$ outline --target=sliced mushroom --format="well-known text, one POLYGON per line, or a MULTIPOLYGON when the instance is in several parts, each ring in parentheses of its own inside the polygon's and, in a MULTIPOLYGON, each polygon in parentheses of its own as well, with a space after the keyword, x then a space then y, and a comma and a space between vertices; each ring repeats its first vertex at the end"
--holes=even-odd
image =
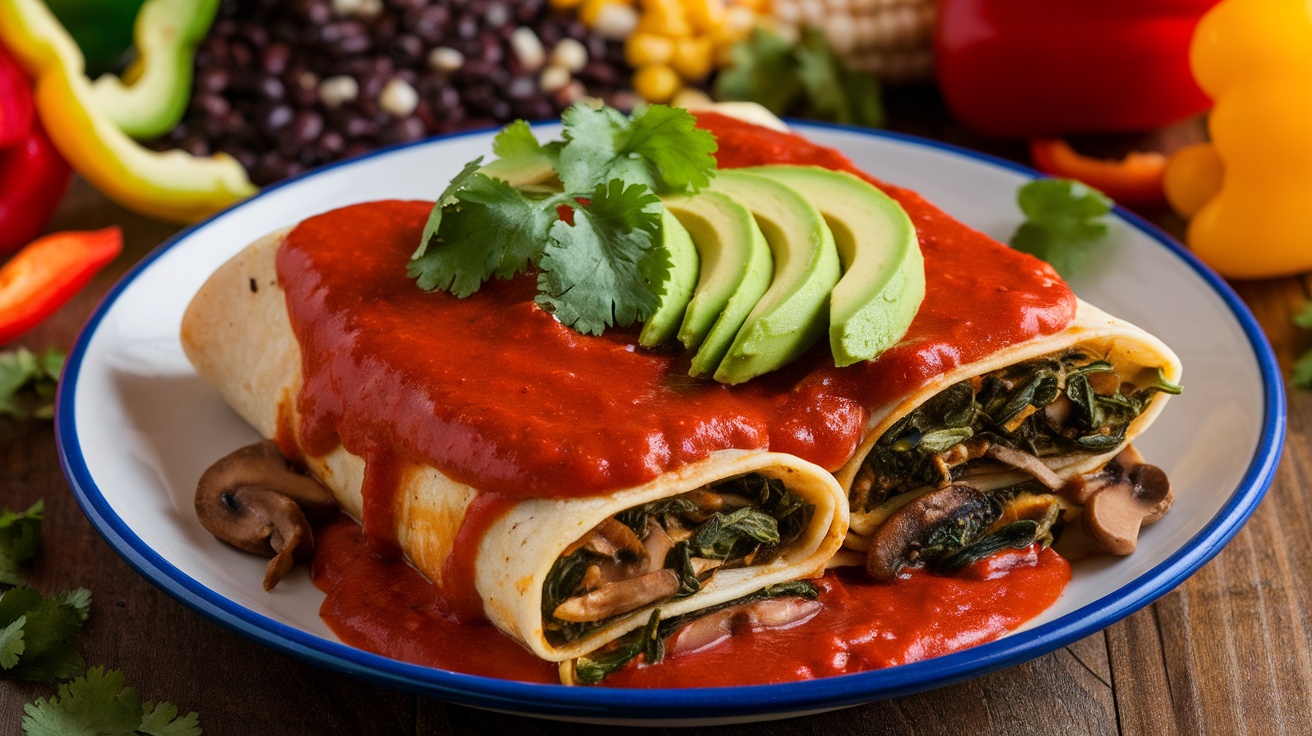
POLYGON ((646 530, 642 543, 646 551, 646 561, 645 572, 657 570, 664 566, 666 558, 674 543, 662 525, 653 518, 648 518, 646 530))
POLYGON ((291 568, 295 559, 308 557, 313 548, 313 533, 306 515, 318 518, 332 513, 336 507, 330 494, 317 482, 293 469, 272 441, 267 441, 239 449, 216 462, 200 477, 194 501, 198 521, 218 538, 242 550, 270 558, 263 583, 266 590, 272 590, 291 568))
POLYGON ((667 654, 695 651, 711 646, 745 628, 781 628, 804 622, 815 616, 823 606, 818 600, 791 596, 763 600, 734 606, 697 618, 678 630, 667 643, 667 654))
POLYGON ((553 617, 562 621, 577 622, 589 622, 598 621, 639 608, 648 604, 677 594, 680 589, 679 577, 674 570, 663 569, 637 577, 610 583, 588 593, 565 600, 553 611, 553 617))
POLYGON ((1053 471, 1040 459, 1034 455, 1000 445, 992 444, 987 449, 986 454, 999 462, 1029 474, 1044 485, 1053 490, 1060 489, 1064 484, 1060 477, 1053 471))
POLYGON ((634 557, 642 558, 646 556, 646 549, 633 530, 613 517, 609 517, 592 529, 578 541, 566 548, 562 556, 568 555, 581 548, 586 549, 601 557, 616 558, 621 553, 627 553, 634 557))
POLYGON ((1164 471, 1153 465, 1141 464, 1122 477, 1123 481, 1103 487, 1091 496, 1085 506, 1081 518, 1082 528, 1095 546, 1109 554, 1127 555, 1135 551, 1141 526, 1158 521, 1174 501, 1170 483, 1164 471))
POLYGON ((903 567, 912 562, 922 544, 937 530, 948 525, 964 524, 975 518, 995 511, 988 498, 979 490, 966 484, 954 484, 919 497, 896 511, 876 530, 867 554, 866 570, 875 580, 890 581, 896 579, 903 567))

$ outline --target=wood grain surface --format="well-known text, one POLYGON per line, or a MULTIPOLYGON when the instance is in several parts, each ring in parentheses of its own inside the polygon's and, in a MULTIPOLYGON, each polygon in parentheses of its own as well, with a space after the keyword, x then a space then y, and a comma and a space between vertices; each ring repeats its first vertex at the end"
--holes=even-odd
MULTIPOLYGON (((1216 559, 1161 600, 1104 631, 1034 661, 934 691, 805 718, 705 730, 726 734, 1104 734, 1312 734, 1312 544, 1312 393, 1290 393, 1289 436, 1277 479, 1251 521, 1216 559)), ((93 613, 78 643, 88 662, 125 670, 128 682, 149 699, 164 699, 199 713, 206 734, 568 734, 575 736, 616 732, 614 728, 569 724, 490 713, 387 690, 265 650, 192 612, 141 578, 97 535, 74 502, 58 464, 52 427, 46 422, 0 420, 0 506, 20 509, 41 498, 46 504, 43 548, 30 582, 44 592, 83 585, 94 592, 93 613)), ((96 303, 118 277, 175 229, 121 210, 79 181, 72 188, 50 229, 90 229, 118 223, 125 230, 126 253, 64 309, 19 342, 34 349, 69 346, 96 303)), ((1293 328, 1289 316, 1309 298, 1308 282, 1294 278, 1236 285, 1270 337, 1286 373, 1296 355, 1312 346, 1312 334, 1293 328)), ((56 691, 52 685, 0 682, 0 735, 19 734, 23 704, 56 691)), ((968 145, 981 144, 932 115, 918 119, 913 131, 968 145)), ((1017 147, 991 145, 993 152, 1020 158, 1017 147)))

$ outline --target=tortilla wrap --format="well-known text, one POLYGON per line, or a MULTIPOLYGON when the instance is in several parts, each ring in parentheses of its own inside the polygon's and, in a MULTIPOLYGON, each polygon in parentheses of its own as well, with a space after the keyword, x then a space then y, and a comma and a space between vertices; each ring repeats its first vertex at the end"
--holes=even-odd
MULTIPOLYGON (((864 439, 852 457, 835 475, 850 494, 857 472, 880 437, 898 422, 941 391, 959 382, 1033 360, 1078 351, 1109 361, 1122 380, 1143 385, 1161 368, 1163 378, 1178 385, 1183 371, 1179 359, 1162 341, 1138 327, 1108 314, 1079 299, 1075 318, 1067 328, 1056 334, 1040 337, 1000 350, 981 360, 963 365, 872 411, 864 429, 864 439)), ((1159 393, 1127 428, 1124 442, 1108 452, 1052 456, 1041 460, 1063 480, 1100 469, 1149 427, 1165 406, 1170 394, 1159 393)), ((867 512, 853 512, 845 548, 862 551, 868 547, 870 536, 887 515, 878 508, 867 512)), ((1028 477, 1018 472, 1000 472, 983 481, 972 479, 971 483, 986 490, 1016 483, 1028 477)))
MULTIPOLYGON (((845 493, 828 471, 796 457, 779 453, 734 450, 717 452, 705 460, 676 469, 641 485, 590 498, 525 500, 516 504, 484 533, 476 555, 475 584, 487 619, 545 660, 560 661, 578 657, 645 624, 654 607, 666 618, 740 598, 770 585, 819 575, 846 535, 848 516, 845 493), (544 581, 561 552, 602 522, 620 511, 749 473, 781 479, 789 489, 815 507, 809 524, 799 537, 768 563, 718 571, 693 595, 641 607, 608 621, 603 627, 562 646, 553 646, 545 635, 541 601, 544 581)), ((236 255, 209 278, 188 307, 182 323, 181 342, 190 361, 236 411, 267 439, 300 426, 295 407, 301 384, 301 352, 290 325, 283 291, 277 283, 275 256, 286 230, 264 237, 236 255)), ((458 530, 478 490, 428 466, 414 466, 402 474, 397 513, 397 540, 410 563, 439 585, 458 530)), ((360 520, 365 461, 339 446, 327 455, 304 457, 308 470, 331 490, 343 511, 360 520)))

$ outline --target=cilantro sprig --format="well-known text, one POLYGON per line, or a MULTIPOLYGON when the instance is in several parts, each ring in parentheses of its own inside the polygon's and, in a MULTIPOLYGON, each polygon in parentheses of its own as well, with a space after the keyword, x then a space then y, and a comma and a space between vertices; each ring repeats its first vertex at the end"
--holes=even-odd
POLYGON ((199 736, 202 732, 195 712, 179 717, 177 707, 171 704, 144 701, 135 689, 125 686, 125 678, 122 672, 93 667, 79 678, 61 686, 56 697, 39 699, 25 706, 22 726, 27 736, 99 736, 103 734, 161 736, 199 736))
POLYGON ((817 28, 807 27, 796 44, 763 29, 757 28, 749 38, 730 48, 730 66, 718 75, 715 85, 715 98, 757 102, 778 115, 791 115, 870 127, 882 127, 885 120, 880 84, 871 74, 848 68, 829 46, 824 33, 817 28))
POLYGON ((11 679, 50 682, 73 680, 60 686, 57 697, 39 699, 26 705, 22 726, 25 736, 201 736, 197 713, 179 717, 176 705, 143 701, 134 689, 126 687, 123 673, 98 667, 87 670, 85 660, 72 643, 90 615, 92 597, 89 590, 78 588, 47 596, 27 586, 21 572, 23 564, 33 559, 39 551, 43 504, 40 500, 24 512, 0 511, 0 616, 0 680, 11 679))
MULTIPOLYGON (((1293 366, 1291 380, 1295 386, 1304 390, 1312 390, 1312 350, 1308 350, 1299 357, 1293 366)), ((1295 325, 1305 330, 1312 330, 1312 302, 1307 302, 1300 311, 1292 316, 1292 320, 1295 325)))
POLYGON ((1105 195, 1077 181, 1062 179, 1044 178, 1029 182, 1020 188, 1017 199, 1020 208, 1027 218, 1012 237, 1011 244, 1015 249, 1035 256, 1049 263, 1064 277, 1068 278, 1086 267, 1097 243, 1105 239, 1111 230, 1107 218, 1114 205, 1105 195))
POLYGON ((585 334, 601 334, 607 327, 643 321, 655 311, 669 278, 669 256, 659 244, 662 207, 657 194, 695 192, 708 185, 714 173, 716 142, 711 133, 695 128, 695 119, 684 110, 653 104, 630 116, 613 109, 576 105, 565 112, 563 140, 540 145, 527 124, 518 120, 499 133, 492 147, 501 165, 548 158, 560 187, 517 187, 484 171, 482 158, 469 162, 439 196, 408 269, 421 289, 446 291, 464 299, 492 278, 509 278, 533 266, 539 270, 537 303, 567 325, 585 334))
POLYGON ((51 348, 38 355, 25 348, 20 347, 14 350, 0 352, 0 415, 20 419, 31 417, 46 419, 53 417, 53 403, 56 385, 66 356, 62 350, 51 348))

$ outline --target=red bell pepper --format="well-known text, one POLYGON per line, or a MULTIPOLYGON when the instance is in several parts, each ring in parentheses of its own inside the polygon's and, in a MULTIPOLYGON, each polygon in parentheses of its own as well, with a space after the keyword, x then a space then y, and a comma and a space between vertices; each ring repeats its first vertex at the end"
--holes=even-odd
POLYGON ((1179 121, 1210 108, 1210 103, 1193 80, 1188 62, 1189 43, 1200 16, 1219 0, 939 0, 935 44, 936 74, 947 105, 961 123, 981 133, 1003 137, 1061 137, 1075 134, 1146 131, 1179 121))
POLYGON ((1030 155, 1036 169, 1053 176, 1077 180, 1101 192, 1121 204, 1140 209, 1160 208, 1166 204, 1163 188, 1163 180, 1167 158, 1159 152, 1134 152, 1119 160, 1107 160, 1080 155, 1063 139, 1035 139, 1030 142, 1030 155))
POLYGON ((58 152, 44 130, 38 118, 34 117, 24 139, 18 145, 0 149, 0 254, 14 251, 38 236, 45 228, 68 186, 71 174, 70 168, 58 152))
POLYGON ((85 286, 95 274, 116 257, 122 250, 122 233, 117 226, 97 231, 75 231, 55 233, 41 238, 26 246, 0 268, 0 345, 9 342, 33 327, 54 312, 85 286))
POLYGON ((30 129, 34 116, 34 105, 30 84, 22 70, 4 47, 0 44, 0 150, 21 142, 30 129))

